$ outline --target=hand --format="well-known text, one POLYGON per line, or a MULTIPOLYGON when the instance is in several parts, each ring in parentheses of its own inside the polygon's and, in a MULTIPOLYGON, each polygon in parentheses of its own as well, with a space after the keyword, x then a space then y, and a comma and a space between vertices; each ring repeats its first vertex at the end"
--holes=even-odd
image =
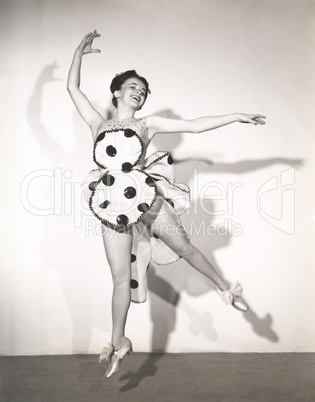
POLYGON ((238 114, 238 121, 242 123, 248 123, 256 125, 261 125, 265 124, 265 121, 262 119, 265 119, 267 117, 259 114, 238 114))
POLYGON ((92 49, 92 44, 94 39, 101 36, 100 33, 99 35, 95 29, 93 33, 89 33, 86 35, 85 36, 75 51, 81 53, 82 55, 90 53, 98 53, 102 52, 98 49, 92 49))

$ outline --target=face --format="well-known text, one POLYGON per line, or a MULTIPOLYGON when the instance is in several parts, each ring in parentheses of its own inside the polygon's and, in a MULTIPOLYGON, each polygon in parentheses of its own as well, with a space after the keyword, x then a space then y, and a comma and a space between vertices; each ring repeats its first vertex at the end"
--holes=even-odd
POLYGON ((116 91, 119 97, 119 101, 127 105, 136 110, 141 109, 146 99, 146 88, 143 82, 137 78, 132 77, 126 80, 119 91, 116 91))

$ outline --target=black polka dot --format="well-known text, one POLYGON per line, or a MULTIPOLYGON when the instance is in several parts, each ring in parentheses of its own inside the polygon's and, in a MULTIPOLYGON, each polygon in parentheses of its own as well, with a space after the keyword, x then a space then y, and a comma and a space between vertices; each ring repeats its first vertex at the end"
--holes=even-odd
POLYGON ((119 225, 126 226, 128 224, 129 220, 127 216, 123 214, 119 215, 116 219, 116 220, 118 224, 119 225))
POLYGON ((139 211, 143 213, 147 212, 150 208, 148 204, 146 203, 143 203, 139 204, 137 208, 138 208, 139 211))
POLYGON ((105 136, 105 132, 103 132, 99 134, 96 140, 98 141, 102 141, 103 140, 105 136))
POLYGON ((110 174, 106 174, 102 179, 103 184, 107 186, 112 186, 114 184, 115 180, 115 178, 111 175, 110 174))
POLYGON ((135 289, 138 288, 139 284, 137 283, 139 282, 134 279, 131 279, 130 284, 131 289, 135 289))
POLYGON ((121 234, 126 232, 126 226, 122 225, 120 225, 116 228, 115 229, 116 231, 121 234))
POLYGON ((106 200, 100 204, 99 207, 103 209, 106 209, 110 203, 110 201, 106 200))
POLYGON ((117 150, 114 146, 110 145, 108 147, 107 145, 106 151, 107 155, 111 157, 112 157, 116 156, 117 152, 117 150))
POLYGON ((174 162, 174 161, 171 155, 169 153, 168 158, 167 160, 168 164, 172 165, 174 162))
POLYGON ((135 197, 136 195, 136 189, 134 187, 130 186, 131 187, 127 187, 124 191, 124 195, 127 199, 131 199, 135 197))
POLYGON ((122 171, 125 173, 129 173, 132 169, 132 164, 128 162, 126 162, 122 164, 122 171))
POLYGON ((124 133, 125 137, 129 138, 135 135, 136 134, 135 131, 134 131, 130 129, 126 129, 124 133))
POLYGON ((131 254, 131 263, 135 262, 136 260, 136 255, 135 254, 131 254))
POLYGON ((159 237, 157 235, 153 233, 153 237, 157 239, 159 239, 159 237))
POLYGON ((94 181, 90 183, 88 187, 92 192, 96 187, 97 185, 97 181, 94 181))
POLYGON ((148 176, 145 181, 145 182, 148 186, 153 187, 155 186, 155 182, 154 179, 150 176, 148 176))

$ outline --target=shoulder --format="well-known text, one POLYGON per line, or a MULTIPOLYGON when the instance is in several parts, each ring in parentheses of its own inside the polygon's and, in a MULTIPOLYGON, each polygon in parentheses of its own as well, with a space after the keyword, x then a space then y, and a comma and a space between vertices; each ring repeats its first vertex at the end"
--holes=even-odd
POLYGON ((156 121, 159 117, 154 115, 149 115, 142 118, 143 121, 144 119, 147 129, 149 129, 153 128, 156 121))
POLYGON ((153 139, 152 138, 155 134, 157 131, 156 129, 158 125, 158 120, 161 118, 158 116, 153 115, 149 115, 142 118, 142 119, 145 125, 149 139, 153 139))

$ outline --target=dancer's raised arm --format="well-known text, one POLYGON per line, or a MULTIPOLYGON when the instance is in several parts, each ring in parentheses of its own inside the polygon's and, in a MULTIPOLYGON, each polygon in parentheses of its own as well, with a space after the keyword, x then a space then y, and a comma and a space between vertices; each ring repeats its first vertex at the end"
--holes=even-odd
POLYGON ((185 132, 198 133, 211 130, 229 124, 236 122, 247 123, 258 125, 265 124, 265 116, 258 114, 248 114, 236 113, 234 114, 230 114, 219 116, 209 116, 197 118, 198 119, 189 120, 171 119, 158 116, 150 116, 146 117, 146 121, 150 137, 153 137, 155 133, 185 132))
POLYGON ((82 56, 85 54, 94 53, 98 53, 101 51, 97 49, 92 49, 92 44, 94 39, 100 36, 95 30, 93 33, 90 33, 85 36, 75 51, 72 63, 69 72, 68 76, 67 89, 77 109, 81 116, 92 130, 93 132, 104 119, 94 108, 84 93, 80 89, 80 76, 82 56))

